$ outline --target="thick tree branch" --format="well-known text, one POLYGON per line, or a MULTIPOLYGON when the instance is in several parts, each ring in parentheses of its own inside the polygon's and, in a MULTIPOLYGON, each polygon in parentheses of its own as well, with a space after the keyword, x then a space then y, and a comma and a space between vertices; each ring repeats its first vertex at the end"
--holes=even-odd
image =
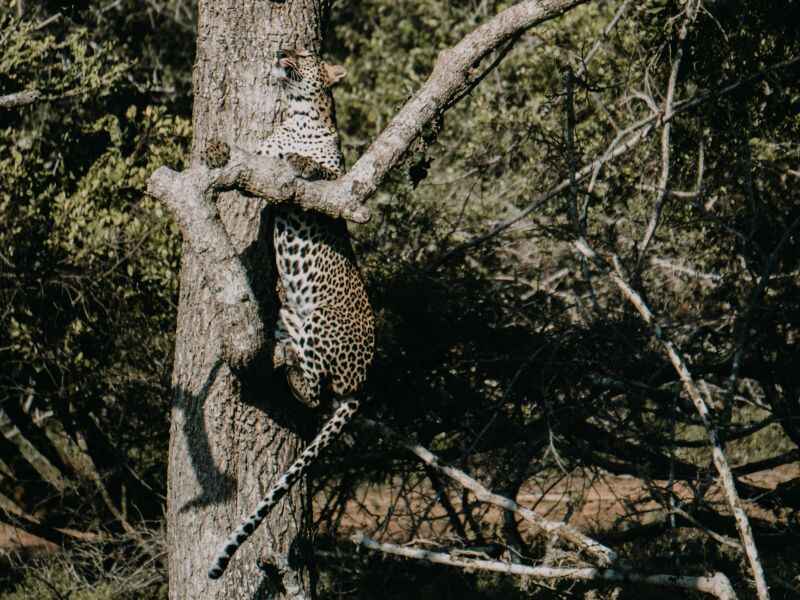
POLYGON ((349 194, 361 203, 374 192, 387 174, 399 161, 410 145, 433 119, 440 115, 449 104, 473 79, 475 66, 492 51, 502 45, 521 32, 545 21, 558 17, 588 0, 533 0, 517 4, 503 11, 468 35, 454 47, 440 52, 431 75, 427 81, 406 104, 353 167, 341 180, 341 192, 349 194))
POLYGON ((208 169, 205 165, 196 164, 182 174, 162 166, 150 178, 146 192, 166 203, 174 214, 186 241, 194 252, 203 258, 207 276, 214 286, 219 300, 232 313, 230 317, 234 324, 223 343, 223 359, 235 368, 246 368, 265 347, 264 323, 260 317, 247 274, 217 215, 213 199, 219 191, 236 189, 263 198, 271 203, 290 202, 301 207, 357 222, 367 222, 370 213, 361 204, 373 193, 427 124, 450 107, 449 103, 474 81, 474 67, 493 50, 510 41, 515 35, 539 23, 556 17, 589 0, 530 0, 516 5, 502 12, 468 35, 455 47, 441 52, 428 80, 403 108, 346 175, 335 181, 306 181, 286 161, 251 155, 235 148, 221 169, 208 169))
POLYGON ((196 254, 203 257, 206 276, 213 287, 218 300, 225 310, 229 310, 235 318, 236 327, 230 327, 227 339, 222 341, 222 358, 235 368, 246 368, 265 345, 264 324, 258 310, 258 305, 245 268, 227 234, 214 205, 207 197, 207 193, 213 190, 214 173, 196 167, 180 174, 166 167, 161 167, 149 178, 147 193, 164 202, 172 212, 188 244, 196 254))
POLYGON ((467 569, 476 569, 542 579, 563 579, 640 584, 683 589, 703 592, 721 600, 735 600, 736 596, 728 578, 719 571, 712 576, 695 577, 661 574, 647 575, 627 570, 571 567, 530 566, 521 564, 463 556, 456 553, 440 552, 376 541, 360 533, 356 533, 351 539, 355 544, 384 553, 467 569))
POLYGON ((238 149, 233 149, 230 163, 220 170, 212 171, 209 187, 215 192, 230 190, 239 190, 264 199, 271 203, 283 203, 288 202, 307 210, 315 210, 336 218, 340 217, 356 223, 366 223, 370 217, 368 209, 340 194, 338 190, 341 186, 341 182, 324 180, 310 181, 302 178, 290 164, 280 159, 250 154, 238 149))

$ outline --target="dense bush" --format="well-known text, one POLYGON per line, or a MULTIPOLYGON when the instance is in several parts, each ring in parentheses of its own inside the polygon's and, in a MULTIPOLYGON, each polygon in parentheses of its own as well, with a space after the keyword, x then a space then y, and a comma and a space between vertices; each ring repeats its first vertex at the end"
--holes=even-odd
MULTIPOLYGON (((126 22, 135 29, 144 23, 146 14, 134 20, 131 2, 110 14, 95 10, 61 12, 55 15, 44 5, 17 19, 8 8, 0 8, 0 95, 36 90, 36 102, 0 111, 0 319, 0 412, 3 473, 0 477, 0 492, 7 521, 57 542, 74 537, 63 531, 89 531, 140 537, 162 518, 170 370, 179 261, 179 237, 162 207, 143 193, 147 176, 162 163, 181 167, 191 133, 185 97, 178 103, 161 89, 165 80, 187 92, 189 55, 172 54, 166 66, 119 34, 126 22)), ((162 23, 150 35, 167 33, 162 23)), ((191 32, 183 41, 192 44, 191 32)))

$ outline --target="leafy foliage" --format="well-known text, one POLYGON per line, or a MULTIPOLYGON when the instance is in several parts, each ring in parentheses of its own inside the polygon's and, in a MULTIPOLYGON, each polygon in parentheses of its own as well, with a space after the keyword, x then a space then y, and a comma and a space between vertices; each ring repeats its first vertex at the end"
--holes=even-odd
POLYGON ((51 527, 119 531, 123 524, 161 518, 170 367, 179 260, 179 238, 163 207, 144 194, 147 176, 161 164, 181 167, 191 131, 188 117, 169 112, 169 102, 153 101, 138 91, 149 82, 134 80, 141 66, 106 28, 76 22, 63 16, 55 20, 36 18, 17 20, 4 8, 0 14, 0 94, 33 89, 40 95, 32 104, 0 112, 0 315, 0 420, 4 432, 0 489, 5 507, 15 507, 10 518, 24 527, 51 527))
POLYGON ((86 29, 78 27, 66 32, 62 39, 57 39, 55 35, 47 33, 37 35, 37 25, 30 21, 17 21, 9 14, 2 14, 0 18, 0 28, 3 32, 4 53, 0 59, 0 84, 3 90, 9 92, 30 89, 32 85, 42 87, 45 99, 75 98, 86 99, 93 94, 98 94, 102 97, 108 95, 121 80, 130 66, 126 63, 113 60, 115 49, 107 39, 92 45, 86 29))

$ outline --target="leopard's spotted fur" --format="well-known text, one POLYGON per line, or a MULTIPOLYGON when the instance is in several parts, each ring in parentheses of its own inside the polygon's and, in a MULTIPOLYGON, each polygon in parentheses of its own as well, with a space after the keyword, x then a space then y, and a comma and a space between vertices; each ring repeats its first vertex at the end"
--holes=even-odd
MULTIPOLYGON (((351 395, 362 386, 373 351, 373 317, 365 289, 355 262, 344 221, 293 207, 284 207, 275 211, 274 241, 281 306, 277 336, 277 359, 286 363, 290 387, 299 400, 312 405, 319 401, 322 385, 327 382, 336 396, 351 395)), ((284 80, 289 103, 284 121, 263 145, 262 153, 289 159, 303 171, 335 179, 343 173, 343 164, 330 89, 344 74, 343 68, 323 64, 315 55, 300 51, 282 51, 275 66, 277 78, 284 80), (320 169, 309 169, 309 161, 320 169)))
MULTIPOLYGON (((236 530, 217 554, 208 575, 215 580, 222 575, 231 557, 326 446, 330 444, 356 412, 359 403, 351 397, 364 383, 374 348, 373 314, 354 257, 344 221, 293 207, 284 207, 276 210, 273 234, 278 278, 277 290, 281 304, 276 340, 275 364, 285 364, 290 388, 299 400, 313 406, 318 404, 324 385, 343 401, 315 439, 290 468, 271 488, 254 513, 236 530)), ((330 87, 344 75, 344 68, 325 64, 308 51, 279 51, 273 74, 284 84, 288 98, 286 114, 279 127, 263 144, 261 153, 289 160, 302 176, 336 178, 343 173, 343 165, 330 87)))

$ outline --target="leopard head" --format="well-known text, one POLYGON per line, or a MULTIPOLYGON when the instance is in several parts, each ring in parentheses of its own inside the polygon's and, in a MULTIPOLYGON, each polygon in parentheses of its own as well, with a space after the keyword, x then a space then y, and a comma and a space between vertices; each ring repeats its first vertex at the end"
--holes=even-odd
POLYGON ((309 97, 322 93, 340 81, 346 74, 345 68, 340 65, 333 65, 321 61, 318 56, 304 49, 280 49, 276 55, 276 61, 272 69, 274 77, 291 91, 309 97))

